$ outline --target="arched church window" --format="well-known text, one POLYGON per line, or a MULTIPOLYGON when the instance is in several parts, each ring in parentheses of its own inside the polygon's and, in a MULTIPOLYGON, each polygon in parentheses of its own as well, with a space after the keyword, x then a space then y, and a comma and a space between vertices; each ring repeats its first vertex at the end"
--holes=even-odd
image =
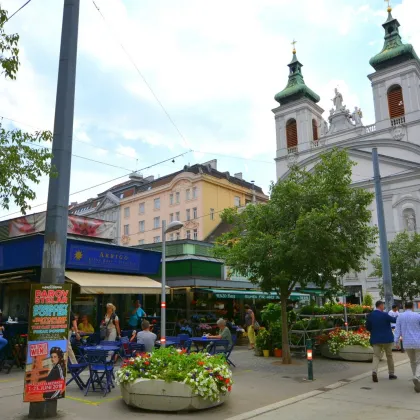
POLYGON ((403 98, 403 94, 401 86, 397 85, 393 85, 388 91, 387 95, 388 99, 389 115, 391 119, 397 118, 405 115, 405 111, 403 98))
POLYGON ((404 225, 405 229, 406 230, 410 232, 415 232, 416 230, 416 215, 414 210, 410 208, 403 210, 404 225))
POLYGON ((296 148, 298 144, 297 125, 296 120, 294 119, 289 119, 286 124, 286 131, 287 147, 288 149, 292 148, 296 148))
POLYGON ((313 141, 317 141, 319 139, 318 132, 318 127, 317 123, 315 119, 312 119, 312 127, 313 137, 313 141))

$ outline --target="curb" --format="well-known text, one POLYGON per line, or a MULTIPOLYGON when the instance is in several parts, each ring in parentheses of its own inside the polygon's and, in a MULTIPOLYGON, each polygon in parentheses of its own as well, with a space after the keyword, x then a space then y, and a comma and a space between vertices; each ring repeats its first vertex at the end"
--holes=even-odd
MULTIPOLYGON (((283 407, 291 405, 327 392, 331 390, 339 388, 350 384, 365 378, 371 376, 371 370, 369 372, 357 375, 345 381, 339 381, 335 383, 329 385, 323 388, 323 390, 315 390, 275 403, 262 407, 252 411, 227 418, 226 420, 246 420, 254 418, 262 414, 277 410, 283 407)), ((395 363, 395 367, 406 364, 410 361, 408 360, 404 360, 395 363)), ((378 372, 382 372, 387 370, 387 366, 378 369, 378 372)))

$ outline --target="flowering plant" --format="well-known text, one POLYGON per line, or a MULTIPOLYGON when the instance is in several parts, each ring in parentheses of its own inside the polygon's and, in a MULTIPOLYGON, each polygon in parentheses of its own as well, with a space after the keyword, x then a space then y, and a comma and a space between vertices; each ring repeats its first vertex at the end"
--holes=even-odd
POLYGON ((212 327, 210 325, 203 323, 202 322, 199 326, 199 329, 204 331, 208 331, 212 330, 212 327))
POLYGON ((196 353, 186 354, 185 350, 177 350, 173 348, 162 348, 152 353, 144 353, 130 359, 122 365, 121 369, 117 373, 117 380, 120 384, 133 382, 137 379, 141 378, 150 379, 159 379, 169 382, 175 381, 184 383, 190 386, 194 394, 203 398, 213 401, 218 401, 220 396, 230 392, 233 384, 232 378, 232 374, 223 355, 211 355, 204 353, 196 353))
POLYGON ((360 345, 366 348, 370 346, 370 334, 364 327, 360 327, 357 331, 348 331, 338 328, 328 334, 318 337, 318 343, 322 344, 327 343, 329 347, 330 352, 334 354, 338 354, 343 347, 347 345, 360 345))

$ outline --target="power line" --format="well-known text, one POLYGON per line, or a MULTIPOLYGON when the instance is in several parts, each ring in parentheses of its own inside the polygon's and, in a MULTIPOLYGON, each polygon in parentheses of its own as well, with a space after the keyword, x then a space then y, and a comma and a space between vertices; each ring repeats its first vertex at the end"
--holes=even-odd
POLYGON ((108 23, 103 14, 97 5, 94 0, 91 1, 95 7, 110 30, 116 41, 119 45, 130 61, 140 76, 145 84, 152 94, 156 101, 159 105, 168 119, 184 142, 186 147, 190 147, 188 142, 162 103, 138 67, 135 62, 111 27, 108 23))
POLYGON ((9 17, 8 16, 7 21, 11 21, 9 20, 14 16, 27 5, 32 1, 30 0, 29 0, 24 4, 9 17))
MULTIPOLYGON (((95 185, 69 194, 69 196, 71 196, 82 193, 87 191, 107 184, 121 179, 126 177, 128 175, 126 174, 121 176, 120 176, 104 182, 95 185)), ((181 157, 191 152, 190 150, 188 151, 183 153, 169 158, 148 166, 140 169, 138 170, 141 171, 146 170, 159 165, 166 162, 171 161, 179 157, 181 157)), ((0 219, 17 214, 21 214, 21 211, 18 211, 14 212, 3 215, 0 216, 0 219)), ((42 203, 31 207, 31 209, 40 207, 45 205, 48 203, 42 203)))

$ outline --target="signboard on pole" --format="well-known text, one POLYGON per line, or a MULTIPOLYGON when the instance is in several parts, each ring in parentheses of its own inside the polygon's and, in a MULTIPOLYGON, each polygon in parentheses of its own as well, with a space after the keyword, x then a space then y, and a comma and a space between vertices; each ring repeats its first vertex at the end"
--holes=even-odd
POLYGON ((71 285, 50 285, 36 284, 31 287, 27 354, 26 359, 24 394, 24 402, 39 402, 64 398, 65 392, 67 365, 67 353, 70 311, 71 305, 71 285))

